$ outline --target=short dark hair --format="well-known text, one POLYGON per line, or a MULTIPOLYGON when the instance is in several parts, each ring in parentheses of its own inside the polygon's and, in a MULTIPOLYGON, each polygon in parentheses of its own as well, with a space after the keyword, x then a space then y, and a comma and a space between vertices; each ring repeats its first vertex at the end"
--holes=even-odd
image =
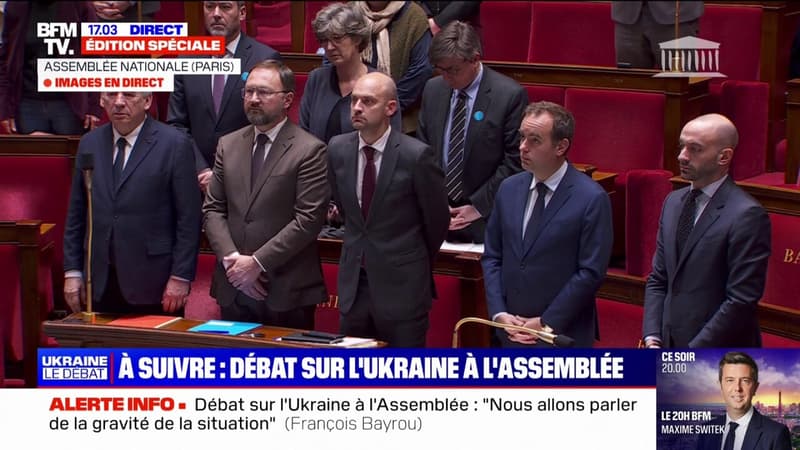
POLYGON ((744 364, 750 366, 753 380, 756 384, 758 381, 758 367, 754 359, 746 353, 733 351, 725 354, 719 363, 719 381, 722 382, 722 370, 724 365, 729 364, 744 364))
POLYGON ((268 59, 258 63, 253 66, 250 71, 251 72, 257 69, 261 69, 274 70, 278 72, 282 85, 283 90, 287 91, 294 92, 296 87, 295 76, 292 70, 282 62, 277 60, 268 59))
POLYGON ((551 138, 554 143, 566 138, 569 142, 567 149, 570 147, 573 139, 575 126, 575 119, 571 112, 562 106, 552 102, 543 101, 531 103, 525 109, 523 117, 534 116, 538 116, 544 113, 549 114, 553 120, 551 138))
POLYGON ((453 21, 448 24, 438 33, 434 36, 429 49, 429 57, 431 64, 435 65, 444 59, 456 57, 471 61, 477 56, 482 56, 482 48, 480 38, 476 30, 469 23, 458 21, 453 21))

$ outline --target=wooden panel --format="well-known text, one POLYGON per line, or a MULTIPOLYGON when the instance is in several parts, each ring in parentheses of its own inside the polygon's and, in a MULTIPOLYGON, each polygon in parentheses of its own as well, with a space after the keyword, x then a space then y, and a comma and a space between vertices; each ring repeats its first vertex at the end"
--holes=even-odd
MULTIPOLYGON (((39 269, 44 253, 53 251, 52 225, 30 220, 15 222, 0 222, 0 243, 18 246, 20 266, 20 298, 22 310, 23 348, 23 375, 26 387, 35 387, 37 380, 38 360, 37 356, 40 339, 40 331, 42 319, 42 307, 45 303, 39 296, 39 269)), ((7 282, 16 282, 11 279, 7 282)))
POLYGON ((787 150, 786 161, 785 183, 790 184, 797 183, 798 171, 800 168, 800 79, 794 79, 787 82, 786 114, 787 112, 786 125, 787 150))

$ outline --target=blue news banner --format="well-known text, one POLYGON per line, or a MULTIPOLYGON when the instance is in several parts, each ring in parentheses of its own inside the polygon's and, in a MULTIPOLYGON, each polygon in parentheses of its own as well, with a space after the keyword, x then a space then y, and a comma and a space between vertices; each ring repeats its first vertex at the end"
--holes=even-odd
POLYGON ((115 439, 115 450, 163 447, 164 437, 177 438, 194 449, 252 445, 255 439, 266 439, 283 449, 388 449, 429 448, 438 441, 455 448, 488 448, 533 440, 539 447, 564 448, 603 448, 643 450, 656 449, 656 372, 659 354, 651 351, 612 350, 380 349, 39 349, 39 388, 11 396, 0 391, 0 405, 7 407, 31 429, 0 424, 0 432, 35 440, 37 444, 90 449, 100 440, 115 439))

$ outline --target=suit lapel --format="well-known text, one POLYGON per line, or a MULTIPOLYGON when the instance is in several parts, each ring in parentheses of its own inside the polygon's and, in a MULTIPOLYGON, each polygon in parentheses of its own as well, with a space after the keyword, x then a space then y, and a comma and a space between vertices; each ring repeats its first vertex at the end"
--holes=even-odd
POLYGON ((733 182, 729 176, 719 188, 706 206, 689 235, 676 266, 676 271, 680 269, 683 263, 691 252, 694 247, 702 237, 708 230, 719 218, 727 200, 733 182))
POLYGON ((539 224, 532 224, 534 230, 527 230, 523 245, 523 258, 527 255, 542 233, 552 219, 565 204, 571 195, 575 175, 586 176, 578 172, 568 164, 567 171, 546 206, 539 224))
MULTIPOLYGON (((432 115, 431 125, 431 147, 443 149, 446 146, 444 140, 449 138, 445 136, 445 130, 448 119, 451 113, 450 108, 450 101, 452 97, 453 89, 442 89, 439 91, 438 98, 433 102, 439 109, 441 113, 432 115)), ((440 167, 443 167, 442 160, 443 156, 440 150, 434 156, 440 167)), ((445 87, 443 79, 442 86, 445 87)))
POLYGON ((363 227, 365 221, 360 211, 358 199, 357 186, 359 155, 359 144, 357 132, 352 132, 349 136, 349 138, 345 145, 345 149, 343 152, 343 157, 345 172, 344 180, 342 180, 343 191, 340 192, 342 205, 347 204, 348 206, 343 208, 346 210, 359 211, 359 214, 350 214, 349 219, 363 227))
POLYGON ((375 210, 380 207, 382 200, 385 195, 393 175, 399 156, 399 141, 397 132, 393 129, 390 133, 382 156, 377 180, 375 190, 369 210, 369 216, 366 221, 369 222, 369 218, 375 215, 375 210))
MULTIPOLYGON (((217 124, 222 116, 224 111, 232 96, 241 96, 241 83, 242 79, 240 75, 231 74, 227 77, 220 105, 219 113, 215 118, 217 124)), ((246 39, 245 35, 241 34, 240 40, 233 58, 241 59, 241 68, 243 72, 246 67, 252 67, 249 61, 250 55, 250 41, 246 39)), ((213 100, 210 96, 207 98, 212 99, 212 112, 213 110, 213 100)), ((209 87, 212 80, 209 79, 209 87)))
MULTIPOLYGON (((249 209, 265 183, 280 160, 293 144, 296 130, 293 124, 287 120, 279 132, 269 149, 258 177, 254 182, 251 193, 249 209)), ((250 168, 252 165, 252 156, 251 161, 250 168)))
POLYGON ((465 143, 464 154, 465 168, 467 165, 467 161, 476 142, 486 142, 482 139, 477 138, 482 135, 485 121, 485 112, 490 108, 491 102, 491 84, 490 79, 491 75, 488 68, 484 66, 484 70, 475 101, 474 101, 470 116, 465 143), (475 116, 478 111, 482 112, 481 120, 475 120, 475 116))
POLYGON ((763 418, 759 412, 754 409, 752 417, 747 429, 742 445, 741 449, 754 449, 759 448, 757 445, 762 433, 763 418))
POLYGON ((530 186, 533 176, 530 172, 526 172, 526 176, 524 176, 515 190, 511 204, 512 210, 510 216, 512 227, 516 227, 517 232, 513 234, 513 248, 520 260, 524 252, 524 239, 522 234, 522 230, 525 210, 527 206, 529 199, 530 186))
MULTIPOLYGON (((252 184, 251 179, 252 156, 254 143, 255 132, 254 127, 251 125, 246 127, 240 138, 241 140, 239 146, 242 150, 233 154, 236 156, 226 154, 226 159, 232 160, 229 166, 236 169, 230 172, 226 171, 226 174, 230 173, 235 174, 243 181, 241 188, 241 192, 245 192, 250 193, 252 184)), ((251 200, 250 195, 240 197, 243 198, 248 198, 248 204, 251 200)))
POLYGON ((127 162, 124 167, 119 185, 116 188, 115 193, 119 191, 131 175, 144 160, 147 155, 152 149, 157 139, 157 130, 153 128, 151 123, 152 119, 146 118, 135 144, 132 149, 127 162))
POLYGON ((100 170, 95 170, 95 175, 94 180, 98 187, 98 190, 106 190, 109 198, 114 198, 116 191, 115 186, 113 186, 113 156, 114 142, 112 125, 109 123, 103 131, 99 138, 102 144, 102 148, 94 152, 95 158, 95 167, 100 170))

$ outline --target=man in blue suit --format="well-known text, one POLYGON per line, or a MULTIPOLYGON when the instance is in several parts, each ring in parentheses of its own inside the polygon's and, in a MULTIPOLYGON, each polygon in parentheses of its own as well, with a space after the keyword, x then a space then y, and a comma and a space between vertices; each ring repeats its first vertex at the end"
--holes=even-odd
MULTIPOLYGON (((85 155, 92 155, 94 164, 92 175, 93 229, 91 269, 93 284, 94 310, 104 312, 158 314, 164 312, 180 315, 196 270, 201 215, 200 194, 196 180, 191 140, 182 132, 146 116, 153 98, 150 93, 121 92, 101 94, 101 103, 110 119, 109 123, 85 135, 79 143, 78 161, 85 155)), ((84 245, 87 229, 87 197, 81 170, 76 170, 73 179, 64 240, 65 300, 73 311, 79 311, 85 295, 83 279, 84 261, 84 245)))
POLYGON ((724 427, 723 434, 706 434, 700 435, 697 448, 703 450, 792 450, 790 431, 786 426, 763 415, 753 406, 752 401, 759 386, 758 377, 758 366, 750 355, 740 352, 727 352, 719 363, 719 380, 721 391, 726 407, 726 414, 715 419, 710 423, 724 427))
MULTIPOLYGON (((251 124, 245 114, 241 92, 244 87, 244 79, 238 75, 225 76, 219 75, 177 75, 175 79, 173 91, 169 98, 167 122, 189 133, 194 140, 197 177, 201 189, 205 191, 211 179, 217 145, 219 137, 251 124)), ((224 36, 226 43, 226 55, 222 58, 234 58, 240 60, 242 73, 247 72, 257 63, 268 59, 281 60, 280 54, 270 47, 254 40, 241 32, 241 21, 246 19, 245 1, 204 1, 203 6, 205 24, 208 34, 214 36, 224 36)))
POLYGON ((691 181, 691 186, 670 193, 664 201, 660 220, 652 271, 647 280, 644 303, 643 336, 646 347, 761 347, 761 337, 757 314, 757 304, 763 294, 770 251, 771 228, 769 218, 761 205, 736 185, 728 173, 738 139, 736 127, 730 120, 720 114, 707 114, 685 124, 680 136, 681 151, 678 158, 682 178, 691 181))
MULTIPOLYGON (((501 182, 486 229, 485 248, 482 260, 489 316, 496 322, 525 327, 571 337, 577 347, 591 347, 597 336, 595 294, 605 276, 610 257, 613 237, 610 201, 605 191, 589 177, 573 168, 567 161, 567 155, 574 132, 574 119, 571 113, 559 105, 547 101, 527 105, 519 131, 521 159, 524 172, 512 176, 501 182)), ((501 344, 508 347, 543 345, 534 334, 509 330, 497 333, 501 344)))

